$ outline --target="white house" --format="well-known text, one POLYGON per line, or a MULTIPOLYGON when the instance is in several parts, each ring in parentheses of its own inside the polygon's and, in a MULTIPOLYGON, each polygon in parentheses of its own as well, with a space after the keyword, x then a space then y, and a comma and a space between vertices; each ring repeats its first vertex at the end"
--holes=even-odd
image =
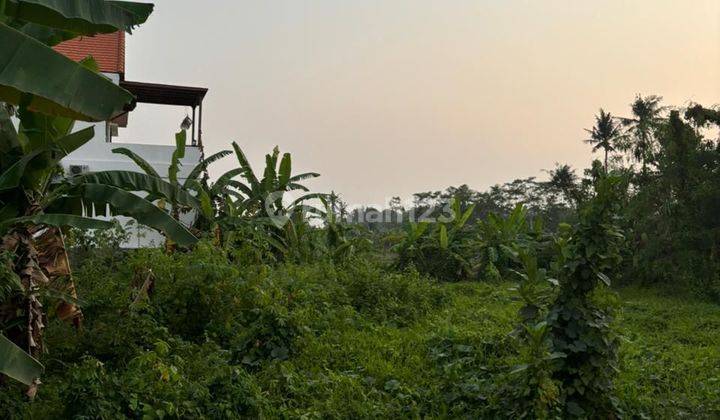
MULTIPOLYGON (((188 145, 179 175, 181 182, 203 157, 202 132, 202 102, 207 92, 206 88, 169 85, 125 80, 125 32, 117 33, 78 38, 60 44, 54 49, 77 61, 91 55, 98 64, 100 71, 117 84, 134 94, 138 103, 145 103, 187 107, 192 108, 192 121, 188 145)), ((135 113, 131 112, 120 116, 112 121, 95 123, 95 137, 82 147, 69 155, 61 162, 67 174, 74 174, 91 171, 112 170, 125 170, 142 171, 137 165, 124 155, 112 153, 112 149, 122 147, 129 149, 141 156, 151 164, 160 175, 167 174, 171 156, 175 148, 174 141, 165 145, 130 143, 118 143, 116 138, 118 129, 126 126, 135 113)), ((131 238, 126 247, 140 247, 156 245, 162 245, 164 239, 159 233, 133 223, 129 227, 131 238)), ((77 122, 76 129, 84 128, 93 123, 77 122)), ((119 217, 121 223, 126 224, 130 219, 119 217)), ((185 215, 185 222, 189 223, 192 215, 185 215)), ((168 133, 167 138, 173 139, 173 133, 168 133)))

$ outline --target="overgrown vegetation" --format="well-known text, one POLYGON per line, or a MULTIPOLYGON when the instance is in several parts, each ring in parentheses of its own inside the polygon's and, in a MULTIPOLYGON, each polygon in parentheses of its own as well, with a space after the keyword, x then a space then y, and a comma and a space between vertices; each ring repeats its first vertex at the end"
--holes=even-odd
POLYGON ((417 194, 409 209, 396 197, 386 209, 348 209, 337 194, 314 193, 302 182, 320 176, 313 172, 293 174, 291 155, 275 148, 266 157, 263 172, 255 172, 238 144, 198 163, 183 180, 179 176, 186 138, 180 130, 166 180, 143 157, 121 148, 145 173, 110 171, 64 177, 59 161, 92 138, 92 129, 73 131, 74 120, 110 120, 132 105, 132 96, 95 73, 92 60, 74 64, 49 48, 73 37, 130 29, 146 20, 152 5, 97 0, 75 10, 79 2, 0 1, 0 64, 17 66, 10 51, 21 44, 27 51, 20 60, 28 73, 3 72, 0 78, 0 377, 0 416, 10 418, 236 418, 240 417, 367 418, 575 418, 668 417, 713 418, 720 415, 718 335, 720 331, 718 241, 720 143, 713 136, 720 124, 719 111, 697 105, 682 110, 662 107, 659 96, 637 97, 627 118, 600 111, 586 141, 604 154, 579 176, 566 164, 549 171, 549 182, 521 179, 479 193, 466 185, 417 194), (120 249, 127 237, 120 226, 91 216, 126 215, 167 235, 165 249, 120 249), (206 174, 210 164, 233 153, 238 165, 212 182, 206 174), (59 84, 84 86, 69 93, 47 85, 45 64, 51 63, 59 84), (291 203, 283 199, 291 190, 304 193, 291 203), (194 220, 187 226, 180 221, 182 213, 194 220))

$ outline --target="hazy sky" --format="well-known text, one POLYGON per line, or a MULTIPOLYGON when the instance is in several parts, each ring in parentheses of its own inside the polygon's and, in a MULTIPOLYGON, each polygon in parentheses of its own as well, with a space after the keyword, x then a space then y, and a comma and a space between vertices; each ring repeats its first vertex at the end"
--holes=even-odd
MULTIPOLYGON (((709 105, 720 102, 720 0, 525 1, 513 0, 217 0, 201 2, 186 0, 156 0, 155 14, 128 40, 126 77, 130 80, 204 86, 210 89, 204 104, 204 140, 207 154, 228 147, 231 139, 239 142, 259 171, 264 156, 275 144, 292 153, 296 172, 314 170, 323 175, 311 184, 316 191, 338 190, 350 203, 383 204, 390 197, 466 183, 477 190, 520 177, 541 176, 558 161, 583 169, 591 159, 590 148, 581 142, 599 107, 623 115, 636 93, 662 95, 668 104, 681 105, 694 101, 709 105)), ((186 111, 146 108, 127 133, 146 140, 171 144, 172 134, 186 111)), ((228 161, 214 170, 229 169, 233 162, 228 161)))

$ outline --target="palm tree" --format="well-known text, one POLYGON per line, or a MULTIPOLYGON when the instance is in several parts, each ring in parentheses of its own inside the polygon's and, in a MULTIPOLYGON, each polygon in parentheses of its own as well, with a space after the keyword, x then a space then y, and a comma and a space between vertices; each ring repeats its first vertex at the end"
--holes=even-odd
POLYGON ((573 203, 577 204, 579 198, 578 179, 573 168, 566 164, 562 165, 557 165, 555 169, 547 171, 550 176, 550 179, 547 184, 553 189, 562 193, 568 203, 573 203))
POLYGON ((647 172, 647 163, 652 159, 655 152, 655 132, 662 120, 661 114, 665 108, 660 105, 662 97, 653 95, 644 97, 637 95, 634 102, 631 104, 632 118, 619 118, 622 125, 627 128, 630 138, 630 142, 627 147, 631 152, 635 160, 642 163, 643 173, 647 172))
POLYGON ((604 165, 605 171, 607 171, 608 165, 608 153, 615 150, 615 144, 621 133, 617 124, 615 123, 611 114, 606 112, 602 109, 600 109, 600 114, 595 116, 595 126, 591 129, 585 129, 590 134, 590 138, 585 140, 586 143, 593 144, 593 152, 603 148, 604 152, 604 165))

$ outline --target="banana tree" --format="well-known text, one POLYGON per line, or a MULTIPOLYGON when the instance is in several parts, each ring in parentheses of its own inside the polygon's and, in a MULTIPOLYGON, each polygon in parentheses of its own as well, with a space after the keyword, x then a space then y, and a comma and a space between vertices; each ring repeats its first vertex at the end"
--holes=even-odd
MULTIPOLYGON (((132 191, 143 191, 190 205, 198 205, 196 199, 186 192, 160 179, 137 173, 121 171, 112 171, 84 174, 69 178, 60 177, 59 161, 94 137, 93 127, 74 132, 72 122, 63 117, 54 117, 31 112, 23 105, 19 112, 19 132, 15 130, 5 107, 0 107, 0 149, 4 152, 0 164, 0 250, 14 256, 8 263, 10 270, 18 276, 22 287, 10 298, 4 300, 0 306, 0 322, 7 337, 16 345, 22 345, 33 359, 40 358, 45 316, 38 295, 43 289, 52 288, 68 297, 69 302, 60 302, 56 312, 61 319, 80 321, 82 314, 73 302, 77 298, 73 284, 61 227, 70 226, 82 229, 101 229, 111 227, 112 223, 87 217, 118 215, 133 217, 139 222, 164 232, 167 236, 184 245, 191 245, 197 240, 187 229, 154 205, 132 191), (25 320, 21 323, 16 322, 19 317, 25 320)), ((5 366, 0 373, 11 373, 14 368, 5 366)))
POLYGON ((0 101, 17 105, 26 100, 30 111, 88 121, 101 121, 108 120, 134 107, 134 98, 129 92, 114 84, 110 80, 54 51, 51 47, 60 42, 80 36, 88 36, 125 30, 129 32, 135 27, 145 22, 153 9, 152 4, 117 1, 91 0, 1 0, 0 5, 0 70, 0 101))
POLYGON ((331 194, 331 196, 320 198, 325 208, 326 218, 326 244, 333 260, 337 262, 345 260, 355 255, 358 250, 368 248, 373 244, 370 240, 361 236, 349 237, 348 233, 352 230, 352 227, 342 221, 342 218, 336 212, 333 205, 333 200, 337 198, 337 195, 331 194))
MULTIPOLYGON (((237 172, 245 181, 219 179, 214 187, 235 190, 242 196, 242 206, 245 216, 270 221, 269 230, 278 242, 283 245, 286 250, 295 246, 305 230, 305 215, 309 214, 321 217, 326 215, 323 211, 307 204, 308 200, 324 198, 327 194, 319 193, 309 193, 309 189, 300 182, 320 176, 316 172, 307 172, 296 175, 292 175, 292 158, 290 153, 284 153, 280 159, 280 149, 276 146, 271 153, 265 156, 265 167, 261 178, 254 171, 247 158, 237 143, 233 141, 232 145, 239 164, 237 172), (296 191, 302 191, 301 195, 293 200, 287 205, 284 201, 287 194, 296 191)), ((278 248, 282 252, 284 248, 278 248)))
MULTIPOLYGON (((43 310, 38 297, 40 289, 59 279, 67 279, 70 275, 60 226, 73 226, 88 229, 108 227, 108 222, 86 218, 90 214, 103 214, 111 211, 136 217, 139 221, 163 230, 180 241, 191 243, 195 239, 189 232, 151 204, 125 189, 126 184, 160 193, 178 195, 170 185, 162 186, 136 176, 119 177, 115 173, 86 179, 58 180, 58 161, 93 137, 92 128, 72 133, 72 120, 99 121, 109 120, 135 107, 134 97, 84 63, 76 63, 53 50, 51 46, 72 38, 132 29, 145 22, 154 5, 121 1, 87 0, 0 0, 0 136, 0 251, 11 256, 4 266, 16 279, 19 286, 11 296, 2 296, 0 303, 0 342, 0 372, 30 385, 29 396, 36 392, 41 366, 36 360, 42 350, 43 310), (15 130, 5 104, 20 106, 20 133, 15 130)), ((79 311, 71 306, 57 313, 79 320, 79 311)), ((65 289, 72 297, 74 290, 70 281, 65 289)))
MULTIPOLYGON (((228 179, 227 186, 234 187, 245 196, 244 207, 249 214, 254 216, 271 218, 281 224, 289 219, 288 214, 296 210, 303 210, 320 215, 325 214, 321 211, 309 206, 303 205, 307 200, 323 198, 326 194, 316 193, 302 194, 288 205, 283 202, 286 194, 293 191, 309 192, 308 188, 300 183, 305 180, 319 177, 319 173, 309 172, 296 175, 292 175, 292 159, 290 153, 284 153, 281 159, 279 150, 277 146, 273 149, 272 153, 265 156, 265 166, 262 178, 258 177, 252 168, 247 158, 237 143, 233 141, 232 145, 239 163, 238 173, 246 182, 234 182, 228 179)), ((220 187, 224 187, 219 179, 216 185, 220 187)))
MULTIPOLYGON (((194 192, 197 199, 197 205, 188 206, 176 200, 169 200, 171 214, 175 220, 179 220, 180 213, 195 209, 199 216, 213 223, 216 213, 214 205, 219 199, 219 194, 224 191, 217 191, 209 187, 205 178, 201 178, 211 164, 231 154, 230 150, 223 150, 204 159, 194 166, 188 175, 182 182, 178 176, 186 148, 187 135, 184 129, 175 134, 176 147, 172 154, 166 177, 171 185, 188 192, 194 192)), ((149 176, 158 178, 162 177, 149 162, 129 149, 121 147, 113 149, 113 153, 125 155, 129 158, 149 176)), ((161 198, 157 196, 147 196, 148 201, 155 201, 161 198)), ((159 207, 164 209, 165 205, 164 200, 158 200, 159 207)), ((167 242, 166 246, 171 250, 172 244, 167 242)))

